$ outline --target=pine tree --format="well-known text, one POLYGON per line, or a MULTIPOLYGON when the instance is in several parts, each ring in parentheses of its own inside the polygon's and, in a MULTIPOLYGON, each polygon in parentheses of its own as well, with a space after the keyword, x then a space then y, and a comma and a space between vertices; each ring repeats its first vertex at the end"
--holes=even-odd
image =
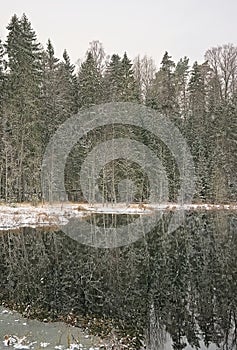
POLYGON ((197 118, 202 117, 205 112, 206 104, 206 90, 204 78, 202 70, 202 66, 195 62, 192 69, 189 84, 189 98, 190 112, 193 116, 197 118))
POLYGON ((180 116, 182 120, 186 119, 187 118, 188 108, 188 101, 187 90, 188 86, 189 64, 189 59, 186 57, 182 58, 178 62, 175 68, 174 76, 175 82, 175 94, 176 104, 178 107, 179 116, 180 116))
POLYGON ((175 86, 174 71, 175 63, 171 60, 171 56, 169 56, 167 50, 164 55, 161 63, 161 67, 157 73, 149 93, 147 101, 147 105, 151 107, 159 110, 169 116, 173 115, 177 110, 175 100, 175 86))

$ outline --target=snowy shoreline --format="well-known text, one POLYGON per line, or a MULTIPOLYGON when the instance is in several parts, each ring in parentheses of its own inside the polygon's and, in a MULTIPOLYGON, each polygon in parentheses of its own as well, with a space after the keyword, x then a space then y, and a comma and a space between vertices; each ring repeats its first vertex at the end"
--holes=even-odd
POLYGON ((77 218, 81 220, 93 214, 99 213, 104 214, 116 214, 139 215, 151 215, 156 211, 174 211, 178 210, 191 211, 218 211, 220 210, 237 211, 237 204, 186 204, 181 205, 176 203, 160 204, 146 204, 142 203, 134 204, 119 203, 115 204, 104 204, 98 203, 94 204, 82 203, 68 203, 43 204, 36 207, 29 204, 15 204, 14 206, 6 205, 0 205, 0 230, 24 227, 37 227, 65 225, 68 223, 71 218, 77 218))
POLYGON ((100 338, 89 334, 81 328, 72 326, 63 322, 43 322, 35 319, 31 319, 24 317, 19 313, 13 310, 7 309, 0 305, 0 350, 9 349, 20 349, 29 350, 33 349, 62 350, 99 350, 101 344, 103 344, 100 338))

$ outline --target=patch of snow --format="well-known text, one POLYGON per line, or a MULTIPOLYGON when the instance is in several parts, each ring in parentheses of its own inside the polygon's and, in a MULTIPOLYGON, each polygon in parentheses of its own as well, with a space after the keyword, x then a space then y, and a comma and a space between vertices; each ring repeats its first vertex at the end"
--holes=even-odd
POLYGON ((29 345, 16 344, 15 346, 14 344, 14 348, 17 349, 23 349, 28 350, 32 347, 29 345))
POLYGON ((190 204, 186 203, 182 204, 178 203, 154 203, 150 204, 140 203, 125 204, 127 203, 107 204, 97 203, 93 205, 76 203, 63 203, 65 204, 44 205, 40 207, 36 207, 24 204, 19 204, 15 207, 0 205, 0 230, 15 229, 22 227, 38 227, 66 225, 72 217, 81 220, 85 217, 98 213, 109 214, 150 215, 156 211, 166 211, 183 210, 187 211, 194 210, 237 210, 237 204, 211 204, 207 203, 197 204, 190 204))
POLYGON ((5 310, 4 310, 0 313, 3 314, 7 314, 11 311, 5 310))

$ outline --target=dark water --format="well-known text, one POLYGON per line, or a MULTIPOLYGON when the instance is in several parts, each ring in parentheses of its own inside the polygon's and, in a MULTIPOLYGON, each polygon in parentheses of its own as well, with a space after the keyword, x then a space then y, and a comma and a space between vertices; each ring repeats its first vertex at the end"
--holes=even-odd
MULTIPOLYGON (((115 330, 121 337, 127 335, 133 338, 134 349, 138 349, 142 342, 146 344, 148 349, 161 349, 164 344, 166 349, 179 349, 204 348, 211 344, 211 349, 236 349, 237 328, 237 217, 235 212, 189 212, 183 224, 174 232, 167 235, 167 228, 171 213, 164 216, 155 229, 130 245, 109 249, 92 247, 79 243, 60 231, 24 228, 16 232, 2 232, 0 238, 0 273, 1 277, 0 294, 1 301, 18 306, 23 315, 56 320, 58 315, 65 316, 70 313, 77 320, 79 326, 85 319, 97 320, 89 323, 92 332, 104 335, 110 330, 115 330)), ((96 217, 97 224, 119 225, 120 219, 101 215, 96 217)), ((95 226, 95 218, 87 220, 95 226)))

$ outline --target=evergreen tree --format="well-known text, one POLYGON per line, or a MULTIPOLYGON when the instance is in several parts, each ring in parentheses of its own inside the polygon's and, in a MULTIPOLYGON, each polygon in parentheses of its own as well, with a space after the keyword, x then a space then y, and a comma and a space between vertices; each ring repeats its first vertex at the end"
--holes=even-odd
POLYGON ((134 73, 131 62, 128 58, 126 52, 122 59, 116 54, 112 55, 111 59, 107 68, 105 72, 104 80, 105 100, 113 102, 113 101, 122 102, 139 102, 140 100, 139 89, 139 85, 134 76, 134 73))
POLYGON ((197 199, 202 201, 206 199, 208 195, 210 184, 208 179, 209 171, 209 153, 208 127, 208 117, 206 109, 206 105, 207 87, 206 82, 208 67, 206 63, 199 65, 196 61, 192 68, 188 87, 189 99, 189 115, 186 124, 186 137, 189 143, 196 168, 197 179, 196 183, 197 187, 196 192, 197 199))
POLYGON ((191 75, 189 83, 189 97, 190 113, 196 118, 200 118, 205 114, 206 108, 206 89, 204 77, 202 69, 202 66, 195 62, 192 68, 191 75))
POLYGON ((13 15, 8 26, 7 25, 8 32, 7 41, 5 45, 5 46, 7 50, 8 60, 8 67, 13 73, 16 69, 21 67, 21 63, 19 52, 22 48, 21 43, 22 38, 21 35, 21 26, 20 19, 15 15, 13 15))
POLYGON ((4 49, 1 40, 0 41, 0 198, 4 197, 5 190, 6 186, 6 173, 5 160, 6 146, 4 140, 5 142, 5 134, 4 121, 3 110, 4 94, 5 90, 4 85, 5 76, 4 67, 4 49))
POLYGON ((74 71, 74 67, 71 63, 70 58, 65 50, 63 54, 63 62, 60 62, 58 58, 55 57, 54 48, 50 40, 48 40, 46 49, 43 60, 43 73, 42 96, 42 114, 44 121, 43 133, 42 135, 44 144, 47 144, 49 139, 60 125, 68 118, 77 112, 77 80, 74 71))
MULTIPOLYGON (((197 200, 219 202, 236 199, 236 177, 235 172, 236 160, 235 151, 236 143, 237 77, 237 48, 231 44, 216 47, 207 51, 205 57, 206 61, 203 65, 195 62, 189 74, 189 62, 187 57, 180 59, 176 66, 169 54, 165 51, 159 71, 154 75, 155 70, 153 61, 146 57, 136 59, 133 65, 125 52, 122 58, 114 54, 104 70, 106 59, 102 44, 97 41, 92 41, 85 61, 81 66, 77 77, 75 73, 75 69, 65 49, 62 61, 55 57, 53 45, 48 41, 46 51, 43 50, 29 21, 25 14, 20 18, 14 14, 7 28, 8 34, 4 45, 0 45, 0 197, 9 200, 30 200, 35 193, 40 194, 40 170, 42 154, 48 141, 59 125, 81 108, 86 108, 92 105, 108 102, 142 102, 158 110, 169 117, 183 131, 188 142, 196 165, 197 181, 197 200)), ((119 135, 134 137, 154 149, 161 158, 169 174, 170 193, 174 192, 177 170, 168 149, 149 133, 120 126, 108 126, 104 132, 100 130, 90 134, 91 145, 97 144, 99 132, 103 140, 119 135)), ((119 167, 115 164, 109 168, 111 182, 115 188, 115 173, 119 167)))
POLYGON ((75 67, 71 62, 68 54, 66 50, 64 50, 63 55, 63 57, 64 61, 60 64, 59 75, 62 76, 62 81, 65 85, 65 94, 67 97, 67 101, 68 113, 74 114, 77 113, 78 108, 77 103, 78 103, 77 99, 78 95, 78 83, 77 78, 75 72, 75 67))
MULTIPOLYGON (((1 39, 0 40, 0 83, 1 85, 4 79, 4 49, 1 39)), ((2 97, 2 88, 1 91, 0 97, 2 97)))
POLYGON ((178 108, 179 115, 183 121, 187 118, 188 108, 188 101, 187 90, 188 86, 189 66, 189 59, 186 57, 182 58, 178 62, 175 68, 174 76, 175 82, 175 94, 176 104, 178 108))
POLYGON ((15 153, 11 157, 11 174, 9 174, 9 195, 15 196, 18 201, 31 199, 33 192, 40 193, 40 187, 39 176, 41 145, 39 119, 39 102, 41 79, 41 49, 37 41, 36 35, 29 21, 24 14, 20 20, 15 14, 7 27, 8 33, 5 47, 8 60, 8 65, 9 71, 6 88, 7 92, 5 111, 8 125, 11 132, 11 143, 15 153))
POLYGON ((215 114, 209 119, 210 126, 208 131, 208 135, 210 142, 209 151, 211 149, 209 165, 210 163, 209 179, 211 187, 212 200, 217 203, 225 202, 228 199, 236 202, 236 195, 237 191, 236 184, 236 138, 237 130, 236 105, 234 100, 229 101, 221 104, 215 114))
POLYGON ((54 47, 53 46, 50 39, 49 39, 47 43, 46 54, 47 52, 47 66, 49 71, 51 71, 51 72, 56 70, 58 65, 59 59, 55 57, 54 47))
POLYGON ((87 107, 101 103, 103 100, 103 93, 102 76, 97 67, 95 61, 91 52, 90 51, 87 55, 86 61, 82 63, 78 76, 78 107, 80 108, 87 107))
POLYGON ((50 40, 48 40, 45 51, 43 57, 43 81, 41 93, 42 95, 42 116, 43 120, 42 131, 42 140, 46 145, 49 140, 50 136, 52 136, 56 129, 60 124, 61 121, 58 115, 58 107, 57 100, 59 84, 57 71, 59 66, 59 59, 55 57, 54 49, 52 44, 50 40))
POLYGON ((3 112, 2 110, 3 106, 4 90, 5 72, 4 52, 4 48, 1 39, 0 40, 0 115, 1 117, 3 112))
MULTIPOLYGON (((227 152, 227 157, 225 166, 227 177, 228 190, 229 192, 228 199, 233 202, 237 202, 237 178, 236 174, 237 154, 236 150, 237 138, 237 95, 230 101, 229 112, 227 115, 225 125, 226 131, 226 135, 227 143, 225 149, 227 152)), ((227 197, 224 198, 227 200, 227 197)))
POLYGON ((119 55, 115 54, 113 54, 109 63, 105 71, 104 80, 104 97, 105 101, 110 102, 112 102, 121 101, 122 97, 122 91, 121 70, 121 59, 119 55))
POLYGON ((135 79, 131 61, 127 56, 126 51, 121 62, 121 91, 122 95, 121 97, 121 101, 126 102, 136 102, 140 101, 139 90, 139 88, 135 79))
POLYGON ((167 50, 164 55, 161 63, 161 67, 157 73, 150 90, 147 101, 147 105, 153 108, 157 109, 170 116, 173 115, 176 110, 175 97, 175 86, 174 71, 175 63, 171 60, 171 56, 169 56, 167 50))
POLYGON ((236 176, 233 171, 236 163, 236 154, 235 150, 236 146, 236 78, 237 48, 231 44, 211 48, 206 52, 205 57, 208 61, 210 67, 209 76, 207 100, 207 105, 209 117, 209 128, 208 132, 210 143, 211 152, 210 173, 209 179, 212 184, 212 196, 214 201, 219 202, 225 201, 228 198, 232 200, 236 200, 236 176))

